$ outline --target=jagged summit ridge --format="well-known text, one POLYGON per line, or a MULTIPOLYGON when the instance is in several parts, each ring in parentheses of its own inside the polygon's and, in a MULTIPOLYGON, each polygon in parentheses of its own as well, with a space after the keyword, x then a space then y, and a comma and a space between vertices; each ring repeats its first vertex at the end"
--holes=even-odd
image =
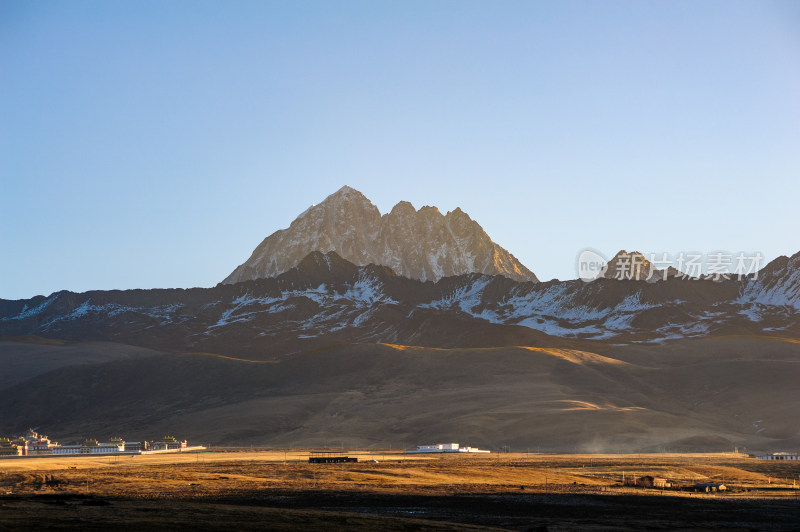
POLYGON ((389 267, 399 275, 420 280, 437 280, 443 277, 471 273, 505 276, 514 280, 539 282, 536 276, 506 250, 492 241, 479 224, 458 208, 443 215, 436 207, 424 206, 417 210, 410 202, 400 201, 388 213, 382 215, 376 206, 360 192, 346 185, 317 204, 311 206, 294 220, 287 229, 277 231, 262 241, 246 262, 235 269, 222 283, 227 284, 276 276, 293 268, 312 251, 328 252, 334 251, 343 258, 360 266, 372 263, 389 267))
POLYGON ((623 249, 618 252, 612 259, 608 261, 603 269, 597 276, 597 278, 602 278, 622 280, 634 280, 650 282, 656 282, 681 275, 681 272, 669 265, 666 269, 659 269, 653 264, 641 253, 637 251, 628 252, 623 249))

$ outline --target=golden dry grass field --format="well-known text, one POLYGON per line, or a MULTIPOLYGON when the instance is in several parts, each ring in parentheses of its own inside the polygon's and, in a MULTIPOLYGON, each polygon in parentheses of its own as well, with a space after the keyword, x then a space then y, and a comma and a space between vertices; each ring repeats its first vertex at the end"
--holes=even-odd
POLYGON ((242 528, 360 530, 451 530, 478 527, 517 530, 656 529, 757 529, 794 530, 800 520, 800 462, 761 461, 739 454, 556 455, 516 453, 483 455, 405 455, 398 452, 352 451, 346 454, 358 458, 358 463, 334 464, 308 464, 308 451, 247 451, 239 451, 108 457, 53 457, 0 460, 0 530, 22 528, 32 518, 51 527, 102 529, 108 526, 138 528, 160 525, 206 529, 242 528), (730 491, 708 494, 622 486, 622 476, 662 476, 681 486, 702 482, 723 482, 730 491))

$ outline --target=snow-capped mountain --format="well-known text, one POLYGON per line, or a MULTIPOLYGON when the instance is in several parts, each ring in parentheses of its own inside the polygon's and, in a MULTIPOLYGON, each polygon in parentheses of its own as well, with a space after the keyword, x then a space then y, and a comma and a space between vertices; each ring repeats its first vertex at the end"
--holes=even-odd
POLYGON ((20 301, 0 301, 0 334, 41 336, 75 340, 108 340, 150 347, 267 356, 276 356, 338 343, 377 342, 443 347, 522 345, 564 345, 570 341, 597 340, 615 343, 658 342, 673 339, 713 335, 742 334, 797 337, 800 333, 800 254, 775 259, 754 278, 720 281, 672 278, 656 283, 618 281, 614 279, 536 283, 514 281, 503 276, 472 273, 425 282, 400 276, 384 265, 357 266, 334 253, 311 252, 292 269, 276 277, 201 289, 102 291, 81 293, 61 292, 20 301))
POLYGON ((758 272, 757 278, 748 282, 739 301, 744 304, 751 304, 754 308, 767 310, 771 307, 788 307, 800 312, 800 252, 790 257, 781 256, 775 259, 758 272))
POLYGON ((240 445, 244 438, 257 444, 320 446, 342 427, 365 447, 377 441, 418 440, 420 432, 448 434, 457 426, 475 426, 475 439, 483 434, 523 447, 534 440, 557 449, 577 445, 596 450, 597 436, 624 444, 634 441, 643 449, 686 443, 695 450, 699 438, 724 436, 720 450, 735 442, 751 447, 782 448, 800 441, 796 422, 800 316, 800 254, 774 260, 754 278, 721 280, 672 278, 654 283, 606 279, 534 283, 475 273, 424 281, 399 276, 385 265, 358 266, 332 253, 311 252, 295 267, 277 277, 192 289, 61 292, 19 301, 0 300, 0 431, 11 434, 32 423, 55 427, 73 437, 114 427, 131 434, 158 433, 177 426, 190 437, 240 445))
POLYGON ((399 275, 424 281, 468 273, 502 275, 514 280, 539 282, 536 276, 506 250, 493 242, 480 226, 459 208, 442 215, 436 207, 426 206, 416 210, 410 202, 401 201, 389 213, 382 215, 374 204, 357 190, 346 185, 317 205, 312 206, 296 218, 287 229, 277 231, 265 239, 254 251, 249 259, 233 271, 222 283, 227 284, 276 276, 293 268, 312 251, 334 251, 343 258, 359 266, 375 264, 388 266, 399 275))

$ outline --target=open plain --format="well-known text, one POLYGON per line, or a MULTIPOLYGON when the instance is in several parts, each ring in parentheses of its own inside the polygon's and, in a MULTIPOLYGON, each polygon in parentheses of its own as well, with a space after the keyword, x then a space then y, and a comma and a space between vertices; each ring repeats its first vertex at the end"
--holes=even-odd
POLYGON ((114 528, 137 529, 154 526, 191 527, 201 530, 228 529, 438 530, 491 529, 524 530, 636 530, 645 528, 669 530, 796 530, 800 515, 800 462, 758 460, 736 453, 703 454, 573 455, 506 453, 487 455, 405 455, 397 451, 352 451, 345 454, 359 458, 358 464, 308 464, 308 450, 228 450, 222 451, 145 456, 12 458, 0 461, 0 531, 28 527, 33 518, 44 527, 95 530, 114 528), (665 478, 678 487, 702 483, 724 483, 729 491, 709 494, 670 489, 652 489, 622 485, 622 480, 648 475, 665 478))

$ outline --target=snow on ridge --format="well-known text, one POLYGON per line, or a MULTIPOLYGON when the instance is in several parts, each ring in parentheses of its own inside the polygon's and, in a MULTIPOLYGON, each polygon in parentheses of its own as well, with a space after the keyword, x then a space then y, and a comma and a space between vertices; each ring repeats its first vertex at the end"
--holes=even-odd
MULTIPOLYGON (((657 341, 706 335, 712 327, 728 322, 743 322, 745 318, 757 323, 776 318, 778 326, 785 320, 796 323, 800 306, 800 272, 781 272, 741 283, 738 296, 712 301, 698 308, 697 303, 678 299, 656 303, 649 301, 647 290, 602 292, 570 282, 529 285, 493 283, 494 277, 476 273, 444 283, 435 299, 414 306, 411 310, 427 308, 443 311, 461 311, 472 317, 492 323, 518 325, 559 337, 595 339, 614 338, 653 338, 657 341), (653 313, 652 318, 659 321, 650 329, 638 329, 633 326, 637 317, 647 310, 665 307, 668 311, 663 314, 653 313), (486 300, 486 291, 490 284, 492 297, 486 300)), ((379 275, 362 268, 355 280, 300 289, 285 284, 282 290, 272 290, 272 296, 239 292, 235 298, 203 304, 201 313, 211 324, 206 331, 238 322, 253 321, 258 315, 282 313, 296 307, 298 312, 267 319, 262 335, 285 329, 320 335, 351 327, 362 327, 373 323, 381 314, 376 312, 382 304, 403 305, 387 295, 379 275), (306 298, 316 305, 296 298, 306 298)), ((59 296, 55 295, 34 305, 29 302, 14 316, 2 317, 1 321, 27 319, 43 313, 48 321, 38 326, 45 330, 63 321, 91 318, 98 321, 128 312, 147 317, 165 320, 162 325, 194 319, 188 313, 180 314, 182 303, 139 308, 115 303, 95 304, 89 298, 54 318, 53 310, 45 311, 59 296)), ((764 330, 781 330, 780 326, 764 330)), ((326 262, 330 264, 328 255, 323 255, 326 262)))
POLYGON ((68 320, 80 318, 86 316, 90 312, 98 312, 104 309, 100 306, 95 306, 90 304, 91 299, 88 299, 70 313, 62 318, 68 320))
POLYGON ((614 307, 613 307, 615 311, 619 311, 634 312, 654 308, 662 305, 641 302, 641 294, 639 291, 624 298, 622 302, 614 307))
POLYGON ((539 316, 550 316, 573 322, 582 322, 603 319, 616 312, 642 309, 647 308, 639 302, 638 297, 629 296, 621 303, 612 307, 598 308, 582 304, 577 304, 570 287, 563 284, 557 284, 547 287, 543 290, 533 290, 521 295, 515 294, 502 301, 502 307, 505 312, 504 316, 509 319, 516 319, 539 316))
POLYGON ((384 303, 397 304, 397 302, 384 294, 379 280, 362 272, 359 275, 359 279, 342 294, 343 297, 357 303, 361 303, 371 305, 378 302, 384 303))
POLYGON ((126 312, 133 312, 153 318, 166 320, 169 323, 177 309, 184 307, 182 304, 174 304, 150 307, 136 307, 114 303, 110 303, 102 305, 93 305, 90 298, 79 305, 66 314, 54 317, 45 323, 42 327, 45 331, 57 323, 64 321, 70 321, 86 317, 91 313, 105 313, 107 317, 113 317, 126 312))
POLYGON ((777 270, 765 272, 754 279, 748 279, 745 283, 740 296, 734 303, 745 305, 761 305, 767 307, 788 307, 794 312, 800 312, 800 254, 790 258, 787 263, 777 270))
POLYGON ((258 304, 264 307, 268 307, 274 303, 285 300, 284 298, 264 297, 253 297, 247 292, 232 300, 231 304, 234 306, 223 311, 217 323, 208 328, 211 329, 224 326, 232 323, 244 321, 249 321, 250 317, 261 312, 270 312, 270 310, 254 311, 242 313, 237 316, 235 313, 244 307, 252 305, 258 304))
MULTIPOLYGON (((502 298, 495 308, 482 308, 479 312, 475 310, 482 302, 483 293, 491 278, 482 276, 438 299, 418 306, 418 308, 451 309, 455 307, 474 317, 494 323, 503 323, 523 326, 561 337, 583 337, 597 339, 613 337, 633 329, 631 322, 639 312, 662 306, 652 303, 643 302, 639 292, 629 295, 618 303, 608 307, 599 308, 577 303, 572 286, 561 283, 519 294, 517 286, 512 290, 509 296, 502 298)), ((686 303, 676 299, 665 304, 681 305, 686 303)))
POLYGON ((14 316, 0 318, 0 321, 20 320, 25 319, 40 313, 44 310, 60 296, 58 294, 48 299, 35 307, 29 308, 26 302, 18 315, 14 316))
POLYGON ((760 322, 763 318, 762 313, 758 307, 758 304, 753 304, 748 306, 743 307, 738 313, 747 317, 750 321, 755 322, 760 322))
POLYGON ((704 336, 710 329, 709 324, 704 322, 692 322, 694 323, 674 324, 669 324, 659 328, 655 331, 662 335, 661 339, 665 340, 704 336))
POLYGON ((508 318, 522 318, 534 316, 556 316, 561 319, 572 321, 583 321, 595 319, 601 319, 610 313, 611 309, 600 310, 584 305, 576 305, 568 287, 562 284, 549 286, 543 291, 534 290, 522 295, 515 295, 503 302, 509 309, 508 318))
POLYGON ((574 337, 590 335, 589 337, 593 339, 598 339, 616 335, 603 330, 596 325, 592 325, 574 328, 563 327, 557 320, 538 317, 529 317, 515 324, 540 331, 553 336, 566 337, 574 337))
POLYGON ((484 290, 492 278, 479 274, 466 285, 459 287, 451 293, 429 302, 417 305, 418 308, 428 308, 440 310, 445 310, 451 308, 457 304, 462 311, 471 314, 473 308, 481 302, 482 295, 484 290))
POLYGON ((232 307, 223 311, 217 323, 208 328, 211 329, 238 322, 249 321, 258 314, 265 313, 278 313, 293 307, 288 300, 293 298, 304 297, 314 301, 321 308, 319 312, 301 325, 307 328, 314 326, 318 320, 340 318, 342 311, 341 306, 336 304, 337 299, 343 298, 355 303, 356 307, 369 309, 376 304, 397 304, 397 302, 384 294, 379 280, 361 271, 358 279, 344 290, 337 291, 323 283, 316 287, 300 290, 282 290, 279 297, 254 297, 248 292, 231 301, 232 307))
POLYGON ((276 298, 267 296, 261 297, 254 297, 250 296, 249 291, 244 294, 231 301, 231 304, 237 308, 257 303, 265 306, 280 300, 283 298, 276 298))
POLYGON ((800 273, 796 273, 793 277, 798 277, 798 279, 789 278, 787 279, 779 279, 772 287, 767 287, 761 279, 748 281, 741 296, 733 302, 744 305, 751 304, 758 304, 766 306, 776 306, 791 307, 796 311, 800 312, 800 273))
POLYGON ((139 308, 131 307, 127 309, 136 312, 137 311, 148 316, 153 318, 170 319, 174 313, 184 306, 183 304, 175 304, 173 304, 151 307, 145 307, 139 308))
POLYGON ((458 304, 460 309, 465 312, 473 314, 473 309, 481 303, 484 291, 486 287, 491 281, 491 277, 481 276, 473 281, 468 289, 463 290, 458 304))
MULTIPOLYGON (((585 326, 586 322, 600 320, 610 315, 614 309, 605 309, 599 310, 585 306, 575 305, 565 285, 554 285, 541 290, 536 290, 520 295, 513 290, 512 295, 501 300, 497 309, 482 308, 480 312, 473 310, 482 303, 483 294, 487 285, 492 281, 491 277, 481 276, 451 293, 431 302, 419 305, 418 308, 431 308, 445 311, 456 306, 462 311, 474 317, 493 323, 509 323, 524 326, 557 336, 574 336, 593 333, 597 336, 605 337, 608 333, 594 325, 585 326)), ((621 307, 624 309, 642 306, 638 299, 630 299, 621 307)))

